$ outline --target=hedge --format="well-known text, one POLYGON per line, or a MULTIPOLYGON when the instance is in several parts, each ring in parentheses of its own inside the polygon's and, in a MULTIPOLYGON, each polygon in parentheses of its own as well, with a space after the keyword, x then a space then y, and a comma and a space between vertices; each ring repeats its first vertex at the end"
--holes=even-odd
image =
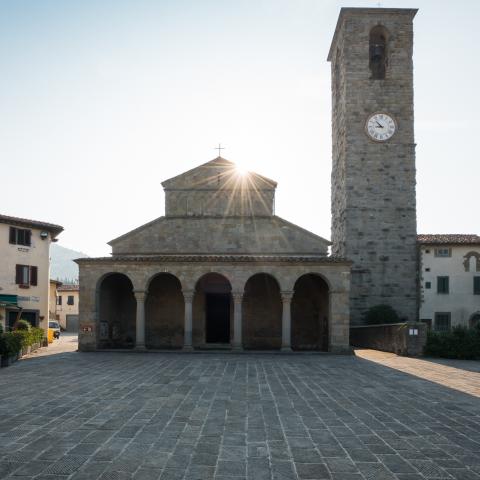
POLYGON ((8 357, 17 355, 22 349, 35 344, 41 344, 44 337, 44 329, 33 327, 29 330, 17 330, 0 334, 0 356, 4 356, 8 357))
POLYGON ((467 359, 471 360, 480 359, 480 326, 470 329, 463 326, 455 326, 451 331, 441 332, 429 331, 427 335, 427 341, 423 352, 427 355, 444 358, 457 359, 467 359))

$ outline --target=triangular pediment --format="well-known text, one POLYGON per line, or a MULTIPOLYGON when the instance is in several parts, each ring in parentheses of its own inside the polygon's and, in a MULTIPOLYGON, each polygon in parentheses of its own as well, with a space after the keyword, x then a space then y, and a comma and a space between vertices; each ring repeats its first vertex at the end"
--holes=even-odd
POLYGON ((210 161, 162 182, 162 185, 165 190, 220 190, 237 189, 240 182, 245 187, 250 189, 267 190, 275 189, 278 184, 274 181, 255 172, 241 173, 236 164, 222 157, 218 157, 210 161))

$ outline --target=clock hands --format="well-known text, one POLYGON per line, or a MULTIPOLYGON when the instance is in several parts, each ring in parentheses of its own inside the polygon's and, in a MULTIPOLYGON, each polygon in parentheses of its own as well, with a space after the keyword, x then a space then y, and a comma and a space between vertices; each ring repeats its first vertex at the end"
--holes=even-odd
POLYGON ((376 122, 378 126, 378 127, 383 129, 385 127, 382 125, 377 121, 376 122))

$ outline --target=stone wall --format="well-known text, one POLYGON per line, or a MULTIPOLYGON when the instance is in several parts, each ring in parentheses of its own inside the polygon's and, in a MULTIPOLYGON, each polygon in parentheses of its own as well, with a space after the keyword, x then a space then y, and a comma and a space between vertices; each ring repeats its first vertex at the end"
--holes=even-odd
POLYGON ((415 153, 413 115, 413 18, 416 11, 405 9, 342 9, 329 56, 332 66, 332 126, 333 132, 332 167, 332 253, 353 260, 350 302, 352 323, 361 323, 363 314, 369 307, 379 304, 388 304, 397 310, 403 320, 417 320, 417 311, 415 153), (388 64, 385 80, 372 80, 369 65, 369 33, 376 25, 383 25, 387 31, 387 50, 388 64), (366 120, 373 112, 387 112, 396 120, 397 132, 388 142, 380 143, 370 140, 365 131, 366 120))
POLYGON ((401 355, 417 356, 423 354, 423 349, 426 343, 427 331, 427 327, 425 323, 417 322, 410 322, 408 323, 389 324, 361 326, 352 326, 350 329, 350 341, 352 346, 359 348, 366 348, 395 353, 401 355))

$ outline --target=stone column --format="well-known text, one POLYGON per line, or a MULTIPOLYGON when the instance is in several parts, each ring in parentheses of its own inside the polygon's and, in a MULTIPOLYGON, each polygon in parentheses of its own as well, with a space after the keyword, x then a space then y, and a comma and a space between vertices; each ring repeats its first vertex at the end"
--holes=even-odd
POLYGON ((183 291, 184 300, 185 304, 184 323, 184 345, 183 350, 189 351, 193 350, 192 336, 193 326, 193 300, 195 292, 193 291, 183 291))
POLYGON ((282 291, 281 295, 283 307, 282 312, 282 345, 281 350, 286 352, 291 351, 291 302, 293 295, 294 291, 282 291))
POLYGON ((243 292, 232 292, 233 302, 234 300, 233 323, 233 350, 243 350, 242 339, 242 308, 243 292))
POLYGON ((146 350, 145 343, 145 300, 147 295, 147 291, 134 290, 134 294, 136 299, 136 341, 135 350, 146 350))

